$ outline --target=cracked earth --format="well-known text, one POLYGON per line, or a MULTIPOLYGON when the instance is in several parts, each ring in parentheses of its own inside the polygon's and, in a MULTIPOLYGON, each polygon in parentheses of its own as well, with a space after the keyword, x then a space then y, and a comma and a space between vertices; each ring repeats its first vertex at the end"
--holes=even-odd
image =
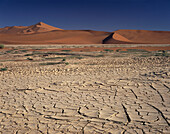
MULTIPOLYGON (((130 57, 118 58, 120 57, 112 58, 107 57, 95 58, 90 58, 79 60, 78 64, 61 65, 41 66, 35 62, 5 62, 3 66, 8 66, 8 70, 0 73, 0 86, 0 133, 5 134, 45 134, 68 133, 83 133, 81 134, 97 133, 120 134, 118 133, 129 134, 166 133, 170 133, 170 74, 169 57, 150 57, 138 58, 130 57)), ((77 59, 70 59, 70 63, 74 63, 77 59)))

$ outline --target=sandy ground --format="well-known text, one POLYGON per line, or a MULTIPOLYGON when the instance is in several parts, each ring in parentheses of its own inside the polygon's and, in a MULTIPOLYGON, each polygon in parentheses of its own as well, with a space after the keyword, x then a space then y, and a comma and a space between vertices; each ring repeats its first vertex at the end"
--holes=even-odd
POLYGON ((97 56, 98 53, 83 53, 83 58, 67 58, 63 61, 60 57, 69 56, 59 54, 60 58, 54 60, 57 54, 49 54, 30 56, 28 57, 34 60, 26 60, 22 53, 6 54, 1 52, 0 59, 1 57, 0 67, 3 68, 7 67, 7 71, 0 71, 0 133, 5 134, 23 134, 27 133, 32 134, 37 134, 41 133, 45 134, 68 133, 83 133, 87 134, 92 133, 100 133, 117 134, 122 133, 127 134, 131 133, 133 134, 164 133, 168 134, 170 131, 170 80, 170 65, 169 67, 170 59, 168 56, 150 56, 144 57, 134 54, 127 54, 123 57, 121 57, 122 53, 116 56, 112 53, 104 53, 104 56, 97 56), (21 59, 25 59, 26 62, 16 60, 17 58, 21 59), (59 64, 48 65, 46 63, 57 63, 59 64), (46 60, 41 58, 46 55, 46 60), (5 56, 8 60, 5 61, 5 56))

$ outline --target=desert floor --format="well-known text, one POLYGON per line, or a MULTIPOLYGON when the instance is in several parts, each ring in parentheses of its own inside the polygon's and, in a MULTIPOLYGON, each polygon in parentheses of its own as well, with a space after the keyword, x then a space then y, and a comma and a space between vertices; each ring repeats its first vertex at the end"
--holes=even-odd
MULTIPOLYGON (((126 134, 168 133, 170 132, 170 60, 169 55, 170 49, 168 45, 159 49, 147 50, 134 48, 123 51, 119 49, 109 49, 109 47, 113 48, 115 46, 107 46, 107 49, 101 49, 102 45, 98 51, 88 51, 87 46, 84 47, 85 50, 75 51, 68 46, 43 46, 43 48, 39 46, 8 46, 0 50, 0 133, 5 134, 39 134, 74 133, 82 133, 87 134, 91 133, 126 134)), ((82 46, 75 46, 82 49, 82 46)))

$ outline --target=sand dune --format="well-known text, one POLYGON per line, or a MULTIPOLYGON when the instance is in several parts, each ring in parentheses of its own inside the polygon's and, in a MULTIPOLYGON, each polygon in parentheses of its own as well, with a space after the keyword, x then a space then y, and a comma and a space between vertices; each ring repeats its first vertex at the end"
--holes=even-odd
POLYGON ((126 43, 135 43, 148 44, 146 43, 151 44, 169 44, 170 42, 170 31, 155 31, 139 30, 118 30, 114 32, 110 37, 105 40, 104 41, 105 44, 112 44, 116 42, 116 41, 120 41, 126 43))
POLYGON ((136 30, 120 30, 113 32, 94 31, 92 30, 65 30, 51 26, 42 22, 37 23, 37 24, 29 26, 16 26, 0 28, 0 43, 9 44, 61 44, 134 44, 138 43, 143 44, 170 44, 170 32, 166 31, 156 31, 136 30))
POLYGON ((121 39, 118 40, 114 39, 114 34, 116 33, 111 33, 109 36, 104 39, 102 43, 105 44, 129 44, 129 42, 127 42, 124 40, 119 40, 121 39))
POLYGON ((41 32, 46 32, 56 30, 62 30, 62 29, 51 26, 42 22, 40 22, 34 25, 28 26, 17 26, 7 27, 0 29, 0 33, 5 34, 3 33, 8 34, 31 34, 41 32))
POLYGON ((19 26, 7 27, 0 29, 0 43, 11 44, 55 44, 102 44, 103 39, 110 35, 110 32, 95 31, 89 30, 64 30, 54 27, 53 27, 42 22, 29 26, 19 26))
POLYGON ((10 37, 9 34, 0 34, 0 43, 13 44, 50 44, 102 44, 103 39, 107 37, 110 33, 106 32, 102 32, 94 31, 93 32, 89 31, 69 30, 57 30, 53 31, 41 33, 29 34, 10 34, 10 37))

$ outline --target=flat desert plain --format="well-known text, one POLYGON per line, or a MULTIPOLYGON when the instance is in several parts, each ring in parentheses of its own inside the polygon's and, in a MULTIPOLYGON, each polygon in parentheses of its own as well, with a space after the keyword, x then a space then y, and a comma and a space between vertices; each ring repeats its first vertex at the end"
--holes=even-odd
POLYGON ((170 46, 168 45, 112 45, 74 45, 61 45, 45 45, 41 46, 35 45, 10 45, 0 50, 0 134, 52 134, 67 133, 88 134, 92 133, 101 134, 145 134, 162 133, 166 134, 170 133, 170 57, 170 46))

